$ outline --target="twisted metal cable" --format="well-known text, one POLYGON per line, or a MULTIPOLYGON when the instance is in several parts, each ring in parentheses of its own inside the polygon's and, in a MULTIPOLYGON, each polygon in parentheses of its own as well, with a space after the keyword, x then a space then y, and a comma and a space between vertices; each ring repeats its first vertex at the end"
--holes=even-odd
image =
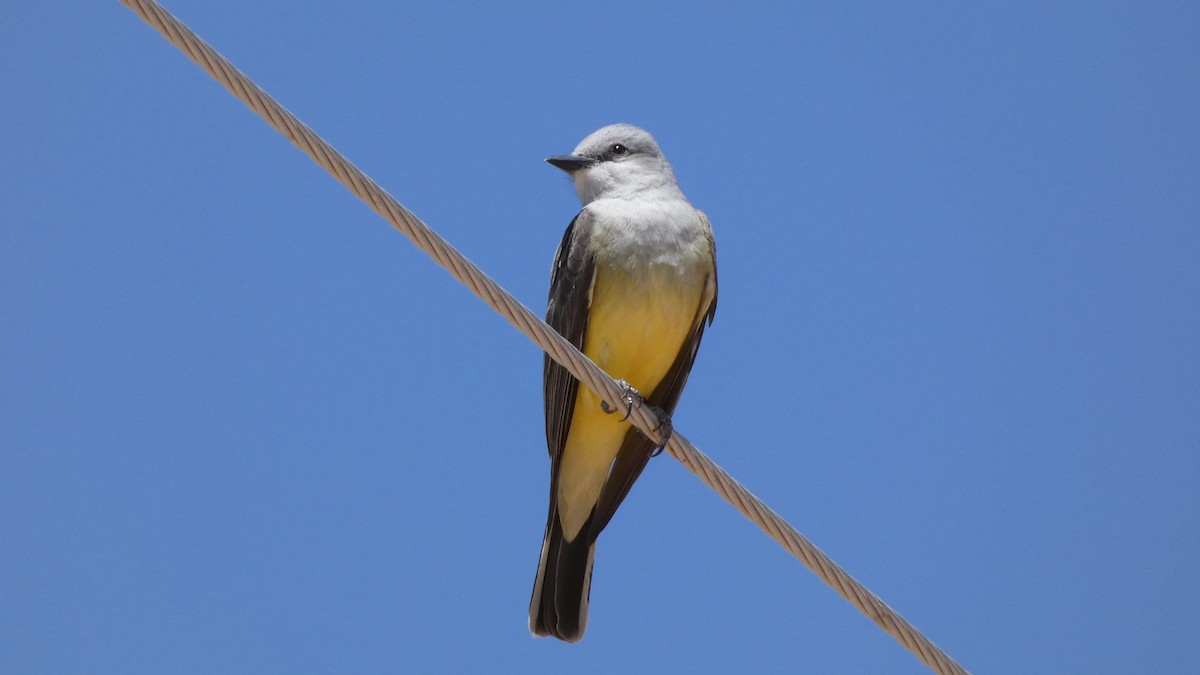
MULTIPOLYGON (((621 389, 613 379, 398 202, 303 123, 296 118, 154 0, 120 0, 226 88, 409 239, 493 309, 534 342, 588 387, 606 400, 613 401, 626 412, 621 389)), ((811 571, 937 673, 958 674, 967 672, 944 652, 831 559, 676 431, 665 446, 668 453, 805 565, 811 571)), ((630 420, 648 437, 662 441, 655 430, 659 419, 638 401, 628 411, 630 420)))

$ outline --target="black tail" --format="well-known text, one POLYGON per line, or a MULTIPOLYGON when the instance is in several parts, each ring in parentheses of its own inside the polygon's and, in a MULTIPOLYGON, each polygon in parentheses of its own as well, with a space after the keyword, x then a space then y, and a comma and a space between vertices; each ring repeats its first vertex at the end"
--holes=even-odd
POLYGON ((576 642, 582 638, 586 628, 592 567, 594 558, 595 538, 589 535, 589 527, 586 523, 574 541, 565 541, 557 511, 552 505, 532 595, 529 622, 530 631, 536 636, 552 636, 568 642, 576 642))

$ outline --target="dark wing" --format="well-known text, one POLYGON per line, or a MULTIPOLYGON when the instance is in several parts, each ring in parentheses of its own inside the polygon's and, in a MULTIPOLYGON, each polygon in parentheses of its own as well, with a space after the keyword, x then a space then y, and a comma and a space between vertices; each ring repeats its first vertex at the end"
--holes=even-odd
MULTIPOLYGON (((697 209, 697 214, 706 226, 706 230, 708 234, 708 241, 712 258, 712 277, 711 284, 712 298, 705 317, 706 324, 711 326, 714 319, 717 305, 718 289, 718 272, 717 257, 714 238, 710 222, 705 214, 697 209)), ((697 349, 699 340, 697 337, 697 349)))
MULTIPOLYGON (((697 312, 691 333, 665 377, 646 399, 649 404, 659 408, 669 415, 673 414, 694 363, 706 325, 710 325, 715 315, 717 294, 716 250, 710 227, 708 236, 713 262, 712 273, 707 282, 707 288, 697 312)), ((656 447, 655 442, 646 438, 637 428, 631 428, 626 434, 608 479, 603 488, 589 527, 592 538, 596 537, 606 526, 649 460, 650 454, 656 447)), ((708 225, 707 217, 697 209, 698 216, 708 225)))
MULTIPOLYGON (((582 210, 567 228, 556 254, 552 271, 546 322, 582 352, 587 328, 591 288, 594 275, 594 263, 587 246, 591 233, 591 215, 582 210)), ((544 400, 547 443, 551 459, 552 476, 557 477, 556 467, 567 440, 579 383, 570 373, 547 354, 544 358, 544 400)), ((553 485, 551 495, 555 494, 553 485)))
MULTIPOLYGON (((557 489, 559 466, 569 434, 579 382, 547 354, 544 358, 544 398, 547 444, 551 460, 551 486, 545 539, 530 605, 530 628, 534 635, 552 635, 570 642, 578 641, 585 631, 593 551, 592 541, 580 536, 573 541, 566 541, 557 512, 557 489)), ((582 351, 587 328, 594 264, 587 248, 591 232, 591 216, 582 210, 568 227, 558 248, 553 264, 546 320, 549 325, 582 351)))

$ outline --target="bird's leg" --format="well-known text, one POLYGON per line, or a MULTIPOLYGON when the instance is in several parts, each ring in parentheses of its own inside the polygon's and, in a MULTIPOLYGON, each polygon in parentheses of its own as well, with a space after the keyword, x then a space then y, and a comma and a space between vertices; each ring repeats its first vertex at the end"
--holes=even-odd
POLYGON ((654 430, 662 435, 662 442, 651 452, 650 457, 655 457, 661 454, 666 445, 669 441, 673 433, 673 424, 670 415, 660 408, 651 406, 650 409, 656 416, 659 421, 654 430))
MULTIPOLYGON (((627 420, 633 409, 635 398, 640 401, 642 400, 639 392, 635 389, 625 380, 616 380, 621 390, 621 399, 627 404, 627 411, 625 415, 621 420, 622 422, 627 420)), ((604 413, 609 414, 615 413, 617 409, 612 407, 608 402, 601 400, 601 408, 604 413)))
MULTIPOLYGON (((653 450, 651 458, 661 454, 673 432, 673 425, 670 415, 660 408, 647 405, 648 409, 656 416, 657 423, 653 430, 660 433, 663 439, 662 443, 653 450)), ((639 392, 626 381, 622 380, 616 380, 621 390, 621 399, 627 406, 627 411, 621 422, 626 421, 631 414, 634 406, 635 399, 639 402, 645 403, 639 392)), ((601 410, 607 414, 614 414, 617 410, 606 401, 601 400, 601 410)))

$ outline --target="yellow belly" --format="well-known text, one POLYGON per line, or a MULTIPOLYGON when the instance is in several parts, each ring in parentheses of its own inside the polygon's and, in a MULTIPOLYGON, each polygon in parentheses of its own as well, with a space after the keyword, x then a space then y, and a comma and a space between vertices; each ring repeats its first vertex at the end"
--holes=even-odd
MULTIPOLYGON (((705 286, 704 277, 685 277, 668 268, 637 274, 607 268, 597 270, 583 352, 614 378, 625 380, 645 397, 649 397, 666 375, 695 324, 705 286)), ((620 414, 605 414, 600 407, 601 399, 584 386, 579 385, 569 434, 560 463, 557 501, 564 534, 569 541, 575 538, 596 502, 625 435, 631 426, 620 414)))

